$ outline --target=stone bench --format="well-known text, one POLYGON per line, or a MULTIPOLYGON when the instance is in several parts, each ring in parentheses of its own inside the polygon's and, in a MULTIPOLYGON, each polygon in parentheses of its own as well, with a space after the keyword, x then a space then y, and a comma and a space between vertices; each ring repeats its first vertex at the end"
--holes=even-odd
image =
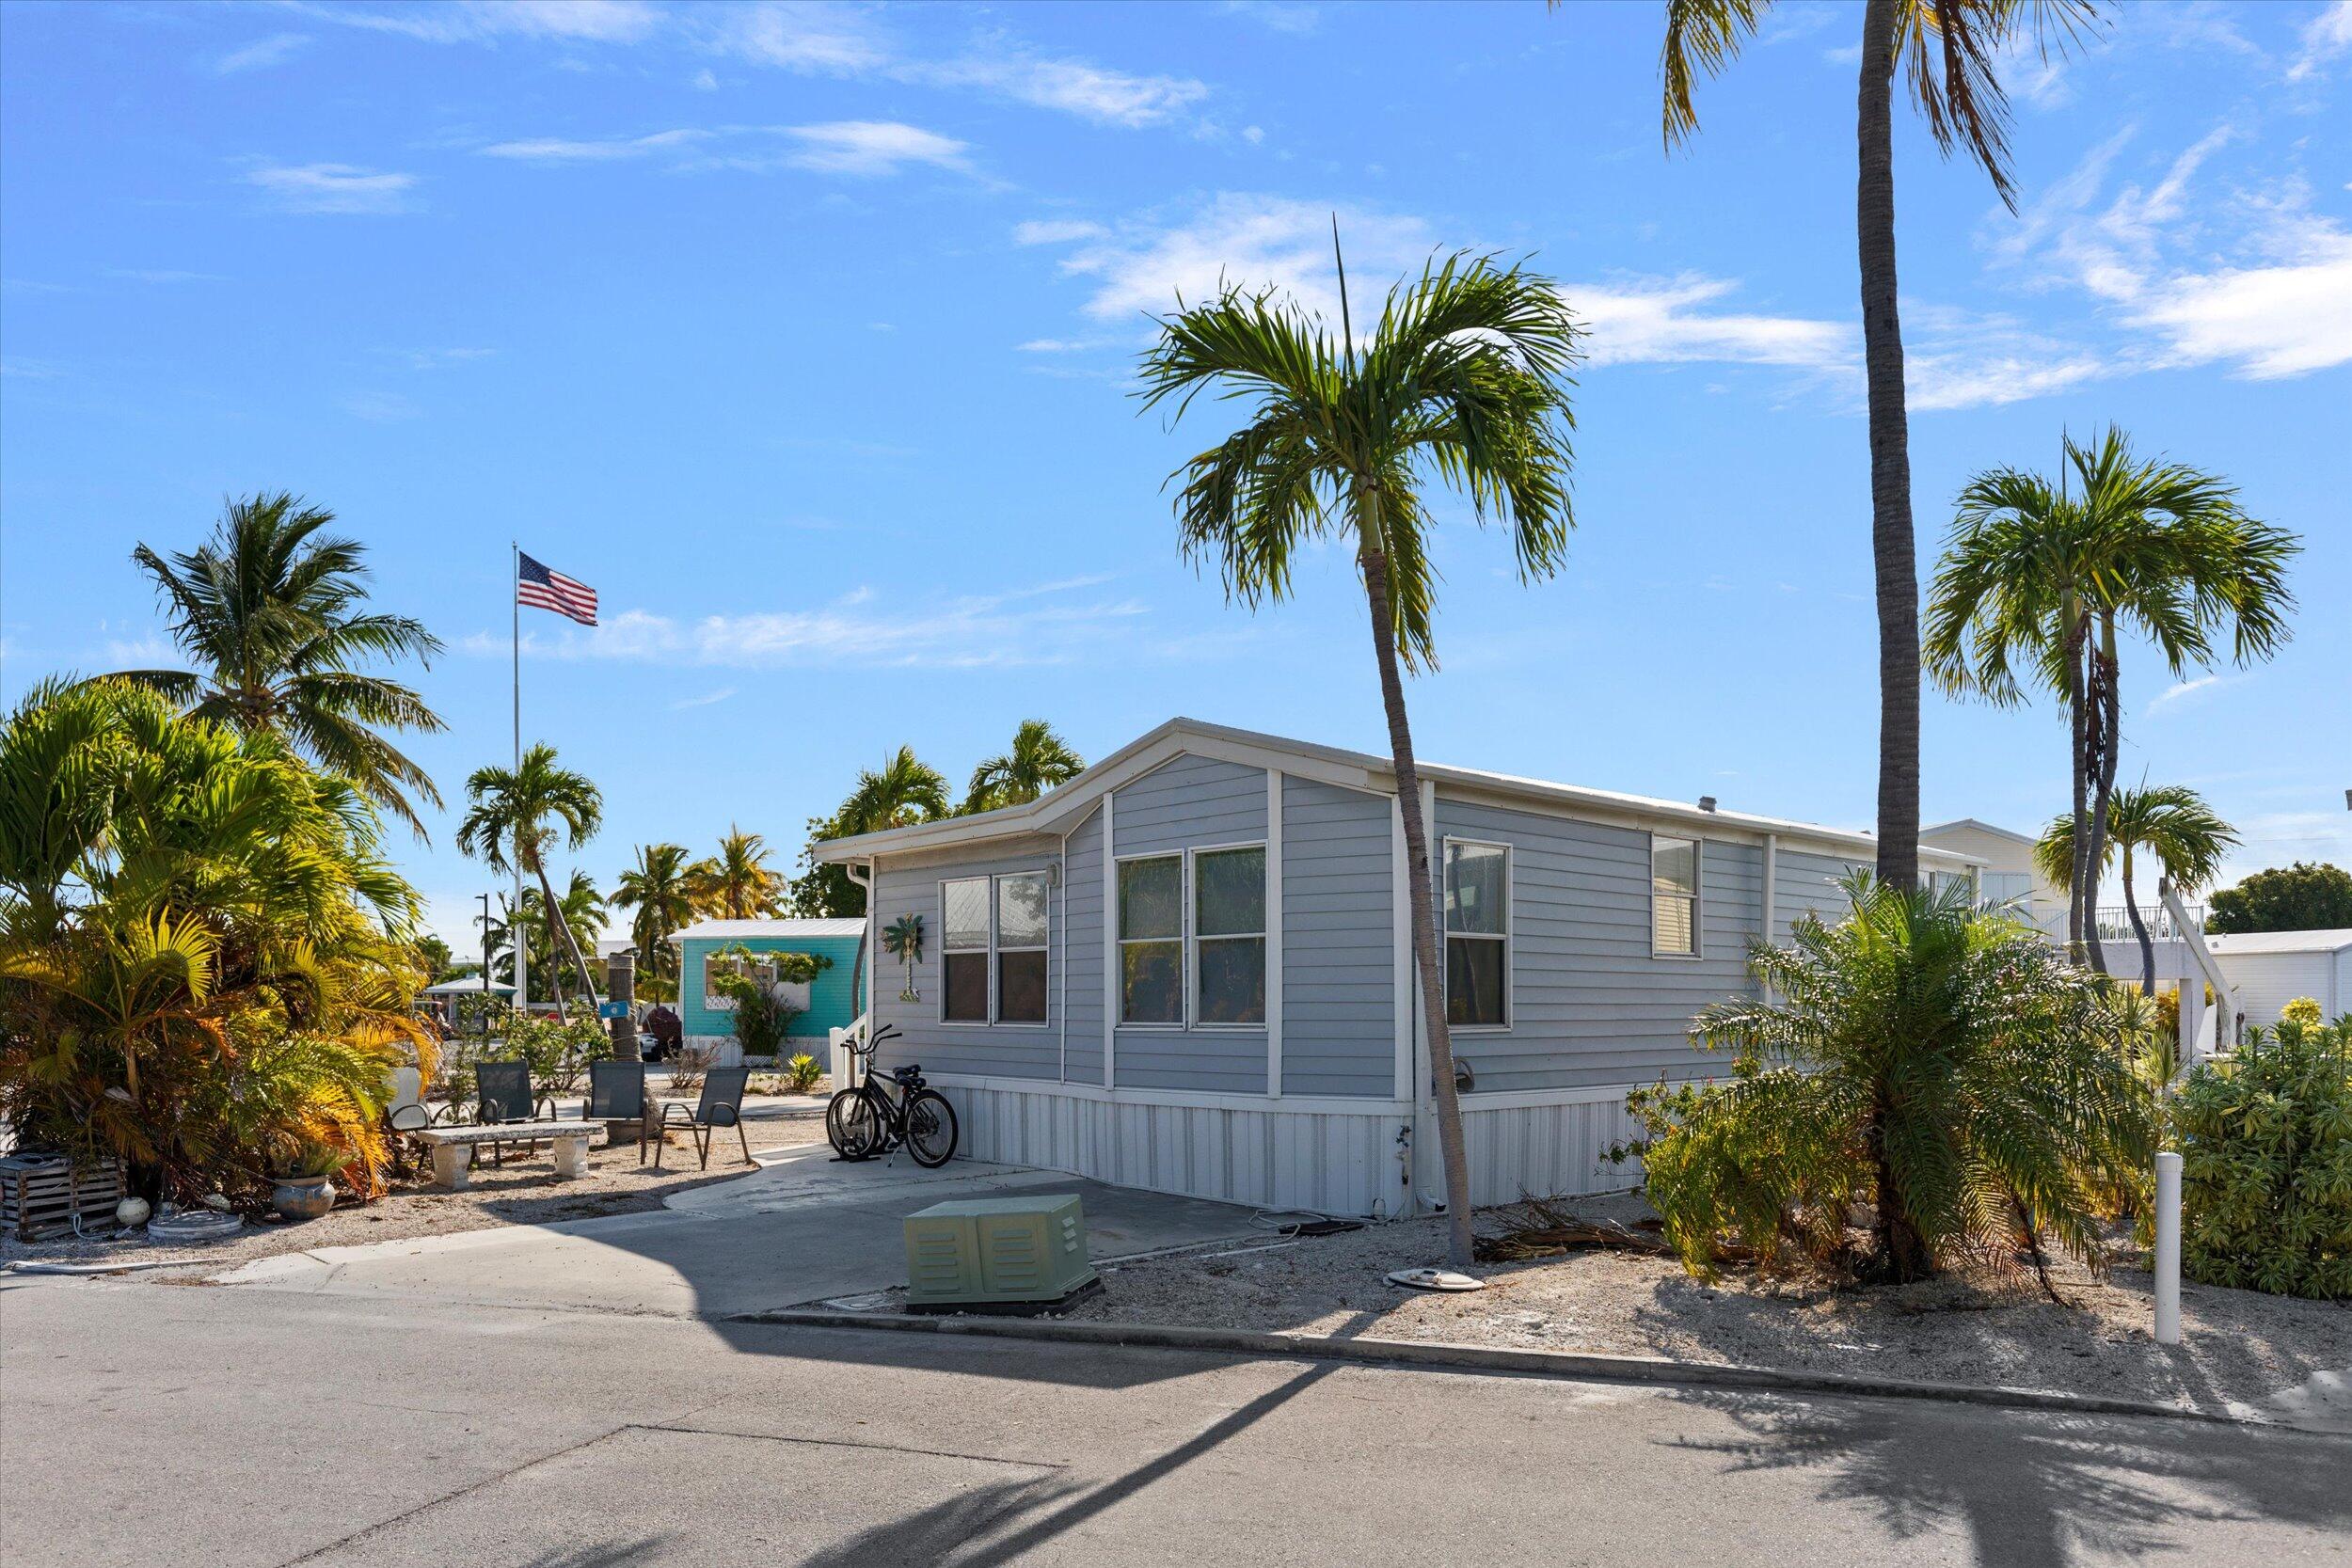
POLYGON ((483 1144, 547 1140, 553 1145, 555 1174, 560 1180, 586 1175, 589 1139, 600 1124, 591 1121, 541 1121, 428 1128, 416 1134, 432 1147, 435 1183, 454 1190, 468 1186, 474 1148, 483 1144))

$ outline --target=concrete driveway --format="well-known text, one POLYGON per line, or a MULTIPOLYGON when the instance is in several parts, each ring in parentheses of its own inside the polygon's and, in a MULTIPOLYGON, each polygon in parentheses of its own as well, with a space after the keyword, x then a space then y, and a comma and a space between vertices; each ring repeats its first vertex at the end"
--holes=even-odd
POLYGON ((1104 1185, 1059 1173, 965 1161, 927 1172, 902 1157, 890 1165, 840 1164, 818 1144, 787 1151, 740 1180, 691 1189, 660 1212, 315 1250, 257 1260, 217 1277, 230 1286, 341 1295, 378 1295, 521 1307, 579 1308, 682 1316, 719 1317, 873 1291, 905 1282, 901 1220, 940 1200, 1035 1192, 1076 1192, 1083 1199, 1092 1254, 1098 1260, 1256 1233, 1248 1209, 1104 1185))

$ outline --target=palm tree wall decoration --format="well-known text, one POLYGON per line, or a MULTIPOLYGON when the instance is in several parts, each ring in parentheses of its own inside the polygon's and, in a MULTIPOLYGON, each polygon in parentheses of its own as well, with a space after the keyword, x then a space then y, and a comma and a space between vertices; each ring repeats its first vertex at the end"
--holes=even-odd
POLYGON ((921 999, 914 986, 914 967, 920 960, 923 943, 924 923, 921 914, 910 912, 902 914, 882 931, 882 940, 884 951, 905 962, 907 973, 906 984, 899 996, 901 1002, 915 1002, 921 999))
POLYGON ((1166 318, 1141 366, 1145 407, 1171 404, 1179 419, 1201 392, 1249 403, 1247 423, 1180 467, 1176 513, 1184 553, 1216 562, 1230 596, 1250 606, 1289 597, 1294 554, 1310 541, 1333 536, 1349 546, 1363 587, 1407 851, 1411 925, 1447 1194, 1450 1257, 1457 1269, 1471 1264, 1470 1190, 1437 954, 1427 829, 1401 674, 1435 667, 1435 587, 1422 485, 1433 476, 1467 497, 1478 520, 1498 519, 1509 532, 1523 581, 1548 577, 1563 559, 1571 524, 1568 379, 1581 332, 1551 280, 1487 259, 1455 254, 1392 289, 1368 341, 1356 342, 1341 261, 1339 328, 1268 290, 1231 289, 1166 318))

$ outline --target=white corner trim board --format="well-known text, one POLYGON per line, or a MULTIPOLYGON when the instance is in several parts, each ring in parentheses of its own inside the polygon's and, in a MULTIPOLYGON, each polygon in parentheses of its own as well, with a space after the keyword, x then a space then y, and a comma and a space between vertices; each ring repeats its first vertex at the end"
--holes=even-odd
POLYGON ((1264 1008, 1266 1041, 1266 1093, 1270 1099, 1281 1098, 1283 1076, 1283 931, 1286 903, 1283 863, 1283 800, 1284 775, 1279 769, 1267 769, 1267 823, 1264 851, 1264 876, 1268 908, 1264 915, 1264 1008))

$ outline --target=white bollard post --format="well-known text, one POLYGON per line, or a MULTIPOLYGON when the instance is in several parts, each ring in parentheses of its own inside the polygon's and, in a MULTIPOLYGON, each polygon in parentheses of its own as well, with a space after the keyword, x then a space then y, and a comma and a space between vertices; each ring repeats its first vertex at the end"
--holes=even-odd
POLYGON ((2159 1345, 2177 1345, 2180 1341, 2180 1285, 2182 1196, 2182 1157, 2178 1152, 2166 1151, 2156 1154, 2155 1240, 2153 1267, 2154 1338, 2159 1345))

